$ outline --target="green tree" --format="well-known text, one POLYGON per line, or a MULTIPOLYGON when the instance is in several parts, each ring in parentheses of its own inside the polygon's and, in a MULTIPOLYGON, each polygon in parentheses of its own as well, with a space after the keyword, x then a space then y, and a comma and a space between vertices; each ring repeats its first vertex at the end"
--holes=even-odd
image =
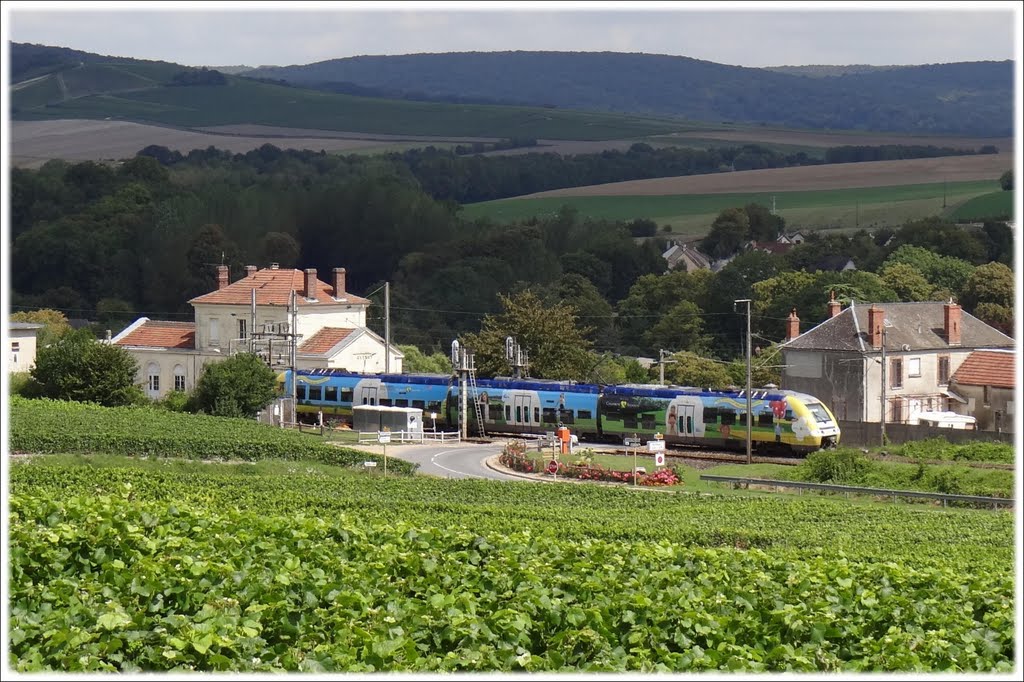
POLYGON ((940 255, 920 246, 902 245, 890 254, 883 264, 882 269, 896 263, 904 263, 913 267, 924 276, 926 280, 936 288, 952 292, 954 296, 959 297, 968 279, 975 268, 967 261, 953 257, 940 255))
POLYGON ((482 376, 507 375, 512 369, 505 355, 505 338, 513 336, 521 348, 529 353, 530 375, 539 378, 562 379, 584 381, 593 364, 590 350, 592 343, 585 338, 590 329, 578 327, 575 308, 566 304, 548 305, 532 291, 528 290, 510 296, 498 295, 503 309, 499 315, 485 315, 479 334, 465 334, 464 344, 475 353, 475 366, 482 376))
POLYGON ((738 252, 747 238, 750 227, 750 220, 746 211, 742 208, 730 208, 722 211, 715 219, 708 234, 701 242, 699 247, 702 252, 715 259, 726 258, 738 252))
POLYGON ((894 262, 883 267, 879 274, 883 282, 895 292, 901 301, 923 301, 932 300, 936 288, 929 283, 922 273, 911 265, 907 263, 894 262))
POLYGON ((135 383, 138 365, 132 355, 121 347, 98 342, 87 330, 68 331, 56 342, 39 350, 36 357, 36 364, 30 372, 33 379, 38 385, 41 397, 82 402, 91 402, 106 406, 120 406, 144 402, 143 392, 135 383))
POLYGON ((671 359, 676 361, 665 366, 665 374, 666 382, 677 385, 701 388, 723 389, 735 383, 726 368, 724 363, 689 352, 680 352, 672 355, 671 359))
POLYGON ((253 417, 260 410, 275 399, 275 374, 258 356, 248 353, 239 353, 223 361, 206 365, 196 385, 194 393, 196 404, 202 410, 210 414, 221 416, 236 416, 253 417))
POLYGON ((586 336, 593 342, 600 340, 605 348, 616 346, 617 331, 614 327, 614 312, 611 305, 605 300, 592 282, 584 276, 577 274, 565 274, 555 284, 552 294, 552 303, 561 302, 571 306, 576 310, 578 318, 592 330, 586 336))
POLYGON ((707 350, 711 340, 704 334, 703 312, 694 302, 683 300, 671 307, 645 335, 645 342, 649 348, 683 350, 701 353, 707 350))
POLYGON ((748 237, 755 241, 775 241, 785 229, 785 220, 781 216, 773 215, 767 207, 756 203, 749 203, 744 208, 749 218, 749 228, 748 237))
POLYGON ((399 345, 398 347, 404 355, 403 364, 403 372, 411 373, 452 374, 451 359, 442 353, 436 351, 428 356, 415 345, 399 345))
POLYGON ((66 316, 60 311, 49 309, 38 309, 40 310, 15 312, 10 315, 10 321, 40 324, 44 326, 37 333, 37 347, 41 349, 54 343, 71 329, 66 316))
POLYGON ((1002 174, 999 181, 1001 188, 1005 191, 1009 191, 1013 189, 1014 181, 1014 174, 1012 169, 1002 174))
POLYGON ((976 268, 965 285, 961 301, 965 309, 990 324, 1009 334, 1013 329, 1014 291, 1014 283, 1013 272, 1006 266, 1001 263, 990 263, 976 268))

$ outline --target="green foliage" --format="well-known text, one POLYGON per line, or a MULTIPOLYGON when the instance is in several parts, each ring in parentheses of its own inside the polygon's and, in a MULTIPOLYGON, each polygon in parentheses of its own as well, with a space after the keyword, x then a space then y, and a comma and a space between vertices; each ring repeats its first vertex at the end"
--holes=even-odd
POLYGON ((584 380, 591 366, 588 352, 592 344, 586 338, 587 328, 577 327, 575 308, 563 304, 547 305, 535 294, 528 290, 511 296, 499 295, 503 310, 502 314, 484 316, 479 334, 467 334, 463 342, 474 352, 476 368, 483 376, 509 375, 511 368, 505 356, 505 338, 513 336, 523 350, 529 353, 530 377, 584 380))
POLYGON ((901 301, 923 301, 934 300, 933 295, 935 291, 935 287, 927 281, 923 274, 912 265, 902 262, 893 262, 885 266, 878 273, 885 285, 894 291, 901 301))
POLYGON ((700 243, 700 250, 713 259, 719 259, 726 258, 738 252, 747 238, 750 228, 750 218, 743 208, 731 208, 722 211, 712 224, 709 233, 700 243))
POLYGON ((859 451, 851 449, 837 449, 835 450, 820 450, 809 454, 803 463, 798 467, 800 475, 805 480, 823 483, 856 485, 873 469, 873 463, 859 451))
POLYGON ((422 352, 418 347, 411 345, 399 345, 398 347, 404 355, 402 366, 405 373, 419 373, 450 374, 452 370, 451 360, 448 356, 438 351, 433 352, 429 355, 422 352))
POLYGON ((982 303, 988 303, 1005 308, 1012 311, 1015 299, 1015 291, 1013 270, 1001 263, 991 263, 975 268, 965 284, 961 298, 962 305, 969 311, 973 311, 982 303))
POLYGON ((896 446, 892 446, 886 449, 894 455, 910 458, 933 460, 942 460, 972 462, 986 462, 1012 464, 1015 462, 1016 452, 1012 444, 993 442, 974 442, 963 444, 954 444, 942 438, 932 438, 927 440, 912 441, 896 446))
POLYGON ((688 352, 680 352, 672 355, 670 359, 676 361, 665 366, 665 377, 667 382, 672 384, 702 388, 723 389, 734 384, 733 379, 723 363, 688 352))
POLYGON ((1014 189, 1014 174, 1012 169, 1003 173, 1000 177, 999 182, 1000 186, 1003 191, 1009 191, 1014 189))
POLYGON ((824 500, 685 496, 577 485, 556 486, 348 475, 330 476, 314 471, 272 475, 238 468, 37 462, 17 464, 10 473, 10 665, 20 672, 51 670, 124 672, 177 670, 253 672, 542 672, 851 671, 1010 671, 1014 655, 1013 515, 954 510, 925 512, 896 505, 852 505, 824 500))
POLYGON ((71 329, 66 316, 60 311, 49 309, 42 309, 38 310, 13 312, 9 316, 10 321, 32 323, 44 325, 36 333, 37 348, 41 349, 54 343, 71 329))
POLYGON ((966 261, 955 257, 939 255, 923 247, 904 244, 895 249, 884 262, 883 269, 896 264, 907 264, 922 274, 927 281, 937 289, 941 289, 952 292, 954 296, 959 296, 975 267, 966 261))
MULTIPOLYGON (((376 455, 334 446, 300 433, 260 424, 247 419, 227 419, 213 416, 178 413, 152 406, 138 406, 115 408, 47 400, 31 400, 15 397, 11 400, 10 423, 10 449, 15 452, 37 453, 94 453, 145 457, 257 461, 267 459, 306 460, 344 466, 360 466, 364 460, 378 460, 376 455)), ((389 463, 389 472, 411 473, 416 465, 399 460, 389 463)))
POLYGON ((29 372, 12 372, 9 376, 9 385, 8 394, 12 396, 16 395, 26 398, 36 398, 41 396, 41 389, 38 383, 34 380, 29 372))
POLYGON ((170 392, 161 399, 154 402, 154 406, 173 412, 192 412, 195 408, 194 400, 192 396, 184 391, 175 390, 170 392))
POLYGON ((196 385, 194 394, 197 407, 211 414, 228 417, 253 417, 260 410, 274 400, 276 375, 258 356, 250 353, 239 353, 225 360, 205 365, 196 385))
POLYGON ((38 351, 35 365, 30 372, 32 378, 38 384, 40 396, 53 399, 95 403, 106 406, 114 406, 134 404, 144 400, 141 390, 135 383, 138 366, 133 356, 121 347, 98 342, 85 330, 66 332, 58 341, 38 351))

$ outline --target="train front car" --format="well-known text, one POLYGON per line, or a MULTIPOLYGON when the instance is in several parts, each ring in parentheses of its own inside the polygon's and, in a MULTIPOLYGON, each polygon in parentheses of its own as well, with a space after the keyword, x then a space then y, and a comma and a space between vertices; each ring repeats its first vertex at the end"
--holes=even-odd
POLYGON ((810 395, 787 391, 787 402, 791 406, 794 417, 790 427, 793 434, 792 448, 795 452, 806 453, 816 450, 834 448, 839 444, 841 433, 836 419, 829 409, 818 399, 810 395))

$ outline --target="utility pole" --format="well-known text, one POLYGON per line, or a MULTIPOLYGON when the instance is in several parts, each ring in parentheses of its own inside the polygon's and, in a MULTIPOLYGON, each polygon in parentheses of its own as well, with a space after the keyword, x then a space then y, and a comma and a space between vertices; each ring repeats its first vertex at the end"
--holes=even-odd
POLYGON ((674 363, 678 361, 671 359, 665 360, 665 354, 670 352, 663 349, 659 349, 659 359, 657 364, 659 365, 659 385, 665 385, 664 374, 664 368, 665 364, 674 363))
POLYGON ((746 388, 745 392, 746 396, 746 446, 747 464, 752 464, 752 445, 751 396, 751 326, 750 309, 751 299, 734 300, 734 310, 737 303, 746 303, 746 388))
POLYGON ((453 367, 457 370, 459 377, 459 394, 460 398, 459 421, 460 438, 464 441, 468 436, 468 424, 467 405, 469 362, 466 349, 460 345, 457 339, 452 341, 451 350, 451 358, 453 367))
POLYGON ((390 373, 390 359, 391 347, 390 324, 390 301, 389 282, 385 282, 385 374, 390 373))
POLYGON ((255 353, 255 338, 254 334, 256 330, 256 290, 254 287, 251 291, 251 306, 250 317, 251 321, 248 336, 248 347, 250 353, 255 353))
POLYGON ((296 407, 297 387, 296 355, 297 351, 297 310, 296 293, 292 288, 290 300, 290 312, 291 320, 289 332, 290 332, 290 353, 291 387, 291 424, 297 423, 297 411, 296 407))

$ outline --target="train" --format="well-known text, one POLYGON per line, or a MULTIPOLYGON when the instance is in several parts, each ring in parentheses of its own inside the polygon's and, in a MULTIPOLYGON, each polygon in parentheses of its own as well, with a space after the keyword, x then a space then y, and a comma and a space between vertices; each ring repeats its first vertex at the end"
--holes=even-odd
MULTIPOLYGON (((695 446, 699 448, 746 449, 746 393, 742 390, 720 390, 640 384, 602 385, 553 380, 496 378, 475 380, 467 391, 467 428, 470 433, 480 433, 475 402, 483 421, 483 433, 518 435, 547 433, 565 425, 580 441, 623 442, 629 437, 643 443, 659 437, 669 446, 695 446)), ((363 374, 335 369, 308 369, 295 371, 296 413, 302 421, 338 421, 351 423, 354 404, 421 408, 424 428, 458 430, 461 388, 455 376, 436 374, 363 374)), ((835 417, 823 402, 808 394, 773 388, 759 388, 751 390, 751 444, 759 451, 798 455, 837 446, 841 433, 835 417)), ((286 396, 291 394, 292 370, 279 374, 279 386, 286 396)))

